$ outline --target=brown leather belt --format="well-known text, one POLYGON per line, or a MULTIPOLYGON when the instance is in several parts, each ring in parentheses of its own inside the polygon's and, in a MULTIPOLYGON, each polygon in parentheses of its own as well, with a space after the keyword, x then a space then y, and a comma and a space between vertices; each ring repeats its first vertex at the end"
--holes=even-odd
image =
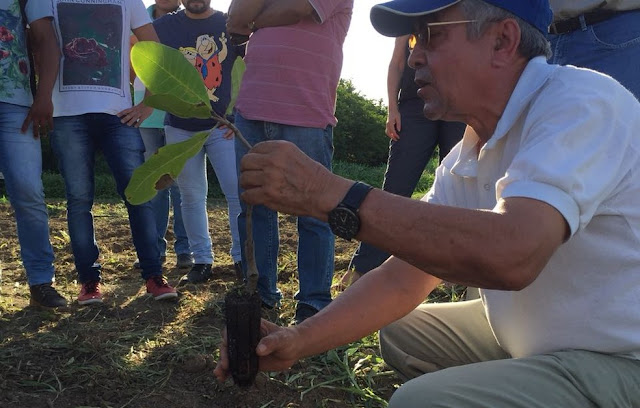
POLYGON ((586 26, 597 24, 624 12, 612 10, 596 10, 591 12, 585 13, 579 16, 564 20, 561 20, 551 24, 549 28, 549 33, 554 34, 562 34, 571 32, 579 29, 582 27, 580 17, 584 17, 584 21, 586 26))

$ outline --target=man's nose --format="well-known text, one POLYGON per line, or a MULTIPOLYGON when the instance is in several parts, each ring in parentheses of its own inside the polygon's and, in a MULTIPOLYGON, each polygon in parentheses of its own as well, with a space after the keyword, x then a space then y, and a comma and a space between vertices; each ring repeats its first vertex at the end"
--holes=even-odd
POLYGON ((410 52, 407 62, 408 66, 415 70, 416 69, 426 64, 426 53, 423 49, 413 48, 410 52))

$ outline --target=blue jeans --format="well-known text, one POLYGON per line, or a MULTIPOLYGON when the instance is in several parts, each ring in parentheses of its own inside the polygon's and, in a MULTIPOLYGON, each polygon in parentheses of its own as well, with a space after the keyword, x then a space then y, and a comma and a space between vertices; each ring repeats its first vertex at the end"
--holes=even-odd
POLYGON ((41 177, 42 167, 41 145, 39 139, 34 139, 31 126, 24 135, 20 129, 29 109, 27 107, 0 102, 0 170, 3 174, 8 195, 15 214, 22 261, 25 268, 29 285, 35 285, 52 282, 54 278, 54 269, 53 265, 54 255, 49 238, 49 229, 47 209, 45 204, 43 186, 41 177))
MULTIPOLYGON (((156 195, 151 201, 155 217, 155 222, 158 234, 158 242, 161 256, 166 255, 167 240, 165 238, 168 227, 170 206, 173 205, 173 230, 175 238, 174 249, 176 255, 183 254, 191 254, 187 234, 183 223, 181 207, 181 197, 178 185, 175 183, 168 188, 158 191, 156 195)), ((139 128, 140 133, 145 147, 145 151, 144 156, 147 161, 157 150, 165 145, 166 141, 164 129, 156 128, 139 128)))
POLYGON ((115 180, 118 194, 124 199, 128 214, 133 241, 140 263, 143 279, 162 274, 159 249, 153 209, 150 202, 139 205, 131 205, 125 200, 124 191, 135 169, 144 162, 144 146, 138 129, 122 124, 117 116, 103 113, 91 113, 80 115, 54 118, 54 130, 51 136, 52 148, 57 157, 66 188, 68 225, 74 259, 80 283, 100 279, 99 250, 95 239, 92 210, 95 189, 94 180, 95 153, 100 150, 107 161, 115 180))
POLYGON ((609 75, 618 81, 640 99, 640 10, 636 10, 619 14, 614 17, 590 26, 585 25, 580 29, 568 33, 556 35, 549 34, 553 55, 549 62, 564 65, 568 64, 592 69, 609 75))
MULTIPOLYGON (((458 122, 433 121, 426 118, 423 112, 424 102, 419 98, 402 101, 399 106, 399 112, 401 116, 402 129, 399 141, 390 140, 389 154, 386 172, 384 177, 383 190, 398 195, 410 197, 414 191, 421 176, 432 156, 436 145, 439 149, 440 162, 462 138, 466 125, 458 122)), ((361 242, 352 259, 351 265, 359 274, 363 274, 377 267, 388 258, 389 254, 369 244, 361 242)))
MULTIPOLYGON (((330 289, 334 271, 334 236, 328 224, 309 217, 298 217, 297 224, 299 238, 297 254, 298 262, 299 290, 294 297, 298 302, 307 304, 319 310, 331 302, 330 289)), ((330 125, 325 129, 299 127, 246 119, 236 113, 235 125, 251 145, 268 140, 284 140, 295 143, 305 154, 331 170, 333 150, 333 129, 330 125)), ((282 296, 277 287, 277 267, 279 244, 278 213, 263 206, 254 206, 253 211, 253 232, 256 262, 259 273, 258 290, 264 302, 272 306, 278 304, 282 296)), ((243 210, 238 219, 243 251, 246 238, 246 206, 242 203, 243 210)), ((236 153, 238 166, 243 155, 249 150, 237 138, 236 143, 236 153)), ((243 266, 246 272, 245 254, 243 252, 243 266)))
MULTIPOLYGON (((182 210, 183 220, 195 262, 209 264, 213 264, 213 254, 206 207, 208 186, 207 182, 206 163, 207 156, 212 165, 228 204, 229 223, 232 238, 231 255, 235 263, 241 259, 240 239, 238 231, 237 217, 240 212, 240 205, 233 139, 227 139, 223 138, 224 130, 215 129, 211 132, 202 149, 194 156, 187 161, 177 180, 182 196, 182 210)), ((197 132, 166 126, 165 130, 168 144, 177 143, 188 139, 197 132)))

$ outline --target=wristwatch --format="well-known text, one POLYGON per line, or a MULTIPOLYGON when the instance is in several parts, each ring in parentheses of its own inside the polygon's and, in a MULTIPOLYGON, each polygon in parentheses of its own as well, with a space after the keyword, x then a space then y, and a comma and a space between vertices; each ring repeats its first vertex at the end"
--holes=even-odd
POLYGON ((358 214, 358 210, 363 200, 373 187, 363 182, 356 182, 349 190, 341 202, 334 209, 329 212, 328 219, 329 226, 335 235, 345 239, 350 240, 356 236, 360 229, 360 219, 358 214))

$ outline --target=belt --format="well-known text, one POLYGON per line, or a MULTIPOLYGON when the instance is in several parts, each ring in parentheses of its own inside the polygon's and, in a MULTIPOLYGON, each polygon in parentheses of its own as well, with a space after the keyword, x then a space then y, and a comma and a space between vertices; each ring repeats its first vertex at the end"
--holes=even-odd
POLYGON ((571 32, 582 28, 581 18, 584 18, 584 24, 587 26, 596 24, 611 18, 624 12, 612 10, 595 10, 597 11, 588 12, 576 17, 564 20, 561 20, 551 24, 549 28, 549 33, 554 34, 562 34, 571 32))

